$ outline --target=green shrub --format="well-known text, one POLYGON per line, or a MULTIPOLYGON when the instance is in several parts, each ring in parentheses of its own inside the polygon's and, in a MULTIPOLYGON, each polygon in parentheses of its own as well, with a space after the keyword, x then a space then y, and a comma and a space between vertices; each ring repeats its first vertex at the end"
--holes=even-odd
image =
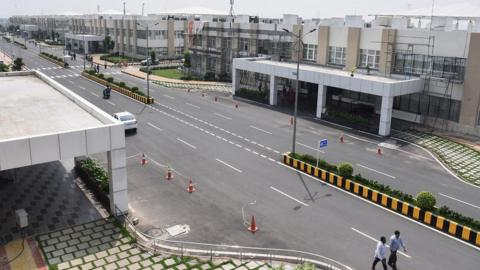
POLYGON ((101 79, 104 79, 104 74, 102 73, 98 73, 97 76, 98 77, 101 79))
POLYGON ((125 88, 126 85, 125 82, 118 82, 118 84, 117 85, 123 88, 125 88))
POLYGON ((235 96, 237 96, 252 100, 263 103, 268 103, 268 96, 266 92, 265 91, 251 90, 243 88, 235 92, 235 96))
POLYGON ((207 81, 211 81, 215 80, 215 73, 210 71, 208 73, 207 71, 205 75, 204 76, 204 80, 207 81))
POLYGON ((344 162, 337 165, 339 175, 344 177, 349 178, 353 175, 353 168, 351 164, 349 163, 344 162))
POLYGON ((463 224, 477 231, 480 231, 480 221, 474 219, 470 217, 465 216, 450 209, 446 206, 442 206, 442 207, 436 210, 435 213, 444 217, 452 220, 460 224, 463 224))
POLYGON ((422 191, 418 193, 416 197, 416 205, 419 207, 424 210, 431 211, 435 208, 436 203, 436 199, 434 195, 430 192, 426 191, 422 191))
POLYGON ((131 88, 131 90, 134 94, 135 93, 139 91, 139 88, 135 86, 131 88))
POLYGON ((108 175, 105 169, 94 160, 90 158, 81 161, 80 164, 81 168, 83 168, 87 173, 89 175, 97 182, 102 191, 108 194, 109 190, 109 182, 108 175))
POLYGON ((112 83, 114 82, 114 78, 112 77, 107 77, 106 80, 107 82, 112 83))

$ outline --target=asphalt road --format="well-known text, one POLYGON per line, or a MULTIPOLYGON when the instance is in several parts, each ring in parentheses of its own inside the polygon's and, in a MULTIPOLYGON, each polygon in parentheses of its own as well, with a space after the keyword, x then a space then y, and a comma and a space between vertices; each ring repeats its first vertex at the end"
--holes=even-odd
MULTIPOLYGON (((40 68, 46 74, 109 113, 126 110, 136 114, 140 124, 138 133, 127 137, 127 155, 132 156, 145 151, 152 160, 171 165, 179 172, 193 177, 199 189, 195 194, 185 193, 186 183, 181 177, 171 182, 163 181, 163 171, 150 164, 147 170, 139 167, 137 159, 128 159, 130 209, 143 221, 153 227, 176 224, 189 224, 193 230, 181 239, 192 241, 296 249, 318 253, 345 263, 357 269, 369 269, 375 243, 370 237, 389 236, 393 230, 400 229, 405 238, 411 258, 400 256, 400 265, 405 269, 478 269, 478 250, 323 184, 279 164, 279 153, 289 150, 291 129, 287 115, 241 102, 238 110, 229 102, 216 103, 199 94, 153 86, 151 92, 159 103, 146 107, 114 92, 108 103, 99 96, 104 87, 78 76, 81 68, 51 69, 54 65, 29 50, 20 52, 30 68, 40 68), (256 214, 260 231, 252 236, 242 225, 241 207, 255 199, 256 204, 246 209, 247 215, 256 214)), ((363 140, 375 140, 362 135, 346 136, 346 144, 333 143, 340 131, 300 119, 299 128, 299 142, 312 147, 319 137, 328 137, 332 142, 324 155, 330 160, 347 161, 382 171, 388 163, 392 169, 411 165, 406 169, 390 172, 403 188, 411 177, 404 177, 407 169, 416 179, 427 173, 446 176, 433 183, 442 182, 461 187, 462 183, 456 183, 424 153, 410 146, 401 149, 408 152, 387 149, 381 158, 374 154, 375 144, 363 140)), ((363 174, 384 178, 376 172, 367 170, 363 174)), ((426 190, 427 183, 419 186, 426 190)), ((436 184, 446 189, 450 187, 436 184)))

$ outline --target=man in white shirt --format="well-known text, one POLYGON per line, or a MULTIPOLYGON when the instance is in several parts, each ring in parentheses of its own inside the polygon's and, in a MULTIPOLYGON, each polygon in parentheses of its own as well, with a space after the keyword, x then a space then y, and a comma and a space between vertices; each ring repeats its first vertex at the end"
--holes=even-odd
POLYGON ((400 248, 401 247, 406 252, 407 252, 406 248, 403 242, 402 238, 400 238, 400 231, 396 230, 390 239, 390 255, 388 260, 388 264, 393 270, 397 270, 396 261, 397 263, 397 252, 400 248))
POLYGON ((375 270, 376 268, 376 264, 379 262, 381 262, 383 267, 383 270, 387 270, 386 257, 386 248, 385 244, 386 242, 386 238, 385 236, 381 236, 380 240, 377 244, 375 252, 375 256, 372 267, 372 270, 375 270))

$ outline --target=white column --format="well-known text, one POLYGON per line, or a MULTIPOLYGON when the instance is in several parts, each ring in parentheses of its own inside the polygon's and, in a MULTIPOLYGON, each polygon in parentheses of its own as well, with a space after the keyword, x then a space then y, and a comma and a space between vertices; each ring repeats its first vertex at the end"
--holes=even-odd
POLYGON ((391 96, 383 96, 382 99, 379 128, 379 135, 384 136, 390 136, 391 126, 392 111, 393 105, 393 97, 391 96))
POLYGON ((126 160, 126 152, 124 147, 120 149, 112 150, 107 152, 108 163, 109 185, 110 206, 112 214, 119 214, 128 212, 128 202, 127 183, 126 160))
POLYGON ((85 40, 84 44, 84 48, 85 54, 89 54, 88 41, 89 40, 85 40))
POLYGON ((277 105, 277 94, 278 96, 277 87, 277 81, 275 76, 274 75, 270 75, 270 91, 269 104, 272 105, 277 105))
POLYGON ((240 87, 240 70, 236 69, 234 65, 233 64, 232 71, 232 94, 234 95, 237 89, 238 91, 240 87))
POLYGON ((327 87, 319 84, 318 86, 317 103, 316 117, 320 119, 323 112, 324 114, 326 110, 326 103, 327 87))

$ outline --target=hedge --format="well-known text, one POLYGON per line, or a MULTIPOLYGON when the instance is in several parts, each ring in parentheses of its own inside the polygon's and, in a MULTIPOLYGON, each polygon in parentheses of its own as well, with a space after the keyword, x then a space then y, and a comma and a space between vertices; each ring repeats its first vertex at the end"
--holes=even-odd
POLYGON ((48 53, 42 52, 41 55, 43 55, 54 60, 59 62, 64 63, 63 59, 54 55, 48 53))
POLYGON ((246 88, 242 88, 239 90, 235 91, 235 96, 241 97, 244 98, 262 103, 268 104, 268 97, 267 92, 263 91, 254 90, 244 89, 246 88))
MULTIPOLYGON (((386 194, 392 197, 419 207, 425 210, 430 210, 430 209, 424 209, 425 206, 420 203, 411 195, 398 190, 394 189, 387 185, 384 185, 374 180, 367 179, 361 176, 361 174, 357 174, 350 179, 350 180, 368 187, 379 192, 386 194)), ((460 224, 465 225, 475 230, 480 231, 480 220, 465 216, 448 208, 447 206, 441 206, 443 207, 431 209, 431 212, 438 215, 456 222, 460 224)), ((289 153, 289 157, 302 161, 311 165, 316 166, 317 161, 315 157, 307 154, 289 153)), ((328 171, 335 174, 339 174, 337 165, 330 164, 324 160, 319 159, 318 168, 328 171)))
POLYGON ((110 209, 110 201, 108 196, 109 192, 109 181, 108 174, 104 168, 96 161, 90 158, 83 159, 75 159, 75 170, 86 186, 95 196, 102 204, 106 209, 110 209))

